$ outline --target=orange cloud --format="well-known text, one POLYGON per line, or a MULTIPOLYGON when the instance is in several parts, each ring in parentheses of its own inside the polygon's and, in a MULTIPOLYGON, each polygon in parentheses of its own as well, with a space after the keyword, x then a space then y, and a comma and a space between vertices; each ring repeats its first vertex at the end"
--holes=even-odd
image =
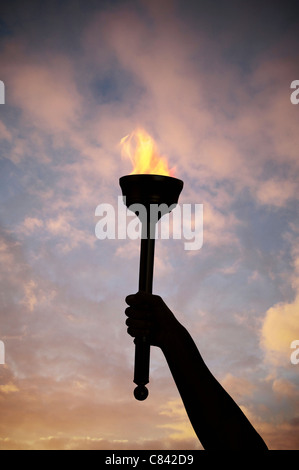
POLYGON ((14 393, 20 391, 18 387, 14 384, 11 382, 8 383, 3 385, 0 385, 0 392, 5 393, 3 394, 7 394, 14 393))
POLYGON ((289 281, 295 292, 295 297, 293 301, 285 302, 281 302, 268 309, 264 318, 261 330, 261 345, 265 352, 265 358, 271 363, 278 365, 290 365, 290 356, 292 351, 290 348, 292 341, 299 338, 299 267, 298 244, 296 239, 291 241, 292 245, 293 264, 293 270, 290 276, 289 281))
POLYGON ((292 303, 281 303, 272 307, 266 312, 261 331, 261 344, 265 351, 267 360, 276 364, 282 364, 289 365, 291 352, 290 346, 292 341, 299 338, 299 297, 298 295, 292 303))
POLYGON ((237 400, 242 399, 249 396, 253 394, 256 389, 256 385, 251 382, 247 379, 240 377, 234 377, 231 373, 227 373, 221 381, 221 383, 225 389, 229 394, 237 400))

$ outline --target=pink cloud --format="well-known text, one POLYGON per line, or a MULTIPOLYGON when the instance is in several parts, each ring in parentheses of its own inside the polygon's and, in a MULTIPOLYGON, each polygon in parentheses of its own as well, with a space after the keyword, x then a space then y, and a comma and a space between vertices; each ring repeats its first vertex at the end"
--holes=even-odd
POLYGON ((10 141, 12 140, 12 136, 11 132, 10 132, 5 124, 1 121, 0 122, 0 139, 2 139, 10 141))
POLYGON ((72 123, 76 122, 76 119, 82 104, 82 98, 77 89, 74 79, 74 73, 71 62, 67 58, 57 54, 52 56, 48 56, 46 61, 38 60, 29 54, 27 55, 25 45, 21 46, 18 42, 12 42, 7 45, 3 57, 3 62, 6 79, 10 86, 9 102, 22 109, 31 126, 35 126, 51 132, 62 131, 67 131, 72 123))

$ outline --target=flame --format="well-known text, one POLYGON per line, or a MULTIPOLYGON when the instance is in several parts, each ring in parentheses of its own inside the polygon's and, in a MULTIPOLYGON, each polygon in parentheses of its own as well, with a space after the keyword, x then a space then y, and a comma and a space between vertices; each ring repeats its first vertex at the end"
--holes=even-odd
POLYGON ((173 170, 169 169, 167 161, 165 157, 159 155, 156 144, 150 135, 145 130, 138 128, 130 134, 122 138, 120 143, 121 143, 122 156, 131 160, 133 164, 133 171, 129 174, 152 174, 169 176, 173 176, 173 170))

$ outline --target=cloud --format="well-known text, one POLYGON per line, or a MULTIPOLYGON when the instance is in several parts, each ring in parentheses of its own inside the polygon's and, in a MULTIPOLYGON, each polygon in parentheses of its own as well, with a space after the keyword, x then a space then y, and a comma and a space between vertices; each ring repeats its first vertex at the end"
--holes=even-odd
POLYGON ((0 139, 2 140, 6 140, 11 141, 12 139, 12 135, 11 133, 5 124, 1 121, 0 122, 0 139))
POLYGON ((298 419, 287 419, 284 417, 273 423, 273 419, 263 420, 259 414, 248 408, 242 406, 242 410, 250 421, 266 442, 269 450, 274 450, 278 449, 285 450, 296 450, 298 447, 298 419))
POLYGON ((292 301, 284 302, 280 302, 268 309, 263 320, 261 331, 261 344, 265 352, 265 359, 274 364, 279 365, 286 365, 290 363, 291 350, 291 342, 299 338, 299 262, 297 237, 298 229, 293 223, 293 234, 287 238, 291 240, 292 270, 289 276, 289 284, 293 287, 294 297, 292 301))
MULTIPOLYGON (((267 310, 261 324, 260 335, 260 345, 264 353, 263 364, 270 369, 269 376, 264 379, 265 386, 271 386, 271 390, 267 387, 269 413, 276 414, 277 419, 274 425, 268 417, 268 413, 263 413, 264 422, 262 426, 266 437, 271 444, 271 448, 294 449, 298 447, 297 431, 298 424, 297 420, 298 412, 298 388, 296 382, 297 366, 291 363, 291 344, 293 340, 299 338, 299 326, 298 265, 298 248, 297 239, 298 227, 292 222, 292 229, 286 236, 291 245, 291 269, 287 276, 288 285, 292 288, 292 299, 275 304, 267 310)), ((282 278, 287 275, 280 274, 282 278)))
POLYGON ((85 232, 87 231, 77 228, 74 224, 74 217, 69 217, 65 215, 60 214, 58 217, 47 220, 46 225, 46 231, 50 236, 51 238, 57 237, 62 239, 62 242, 58 242, 58 246, 62 251, 66 252, 75 248, 79 245, 83 244, 87 244, 93 246, 95 242, 95 237, 91 234, 85 232))
POLYGON ((20 229, 24 233, 28 234, 32 234, 35 230, 40 228, 43 227, 43 222, 41 219, 34 217, 26 217, 20 229))
POLYGON ((14 384, 10 382, 4 385, 0 385, 0 392, 7 394, 14 393, 19 391, 18 387, 14 384))
POLYGON ((275 379, 272 386, 273 390, 277 395, 282 396, 288 398, 294 399, 298 398, 298 387, 293 383, 287 380, 279 378, 281 379, 275 379))
POLYGON ((171 419, 171 423, 167 424, 160 425, 161 429, 162 428, 168 429, 171 433, 169 437, 174 440, 194 440, 194 444, 195 448, 199 445, 198 440, 192 427, 187 417, 186 412, 181 400, 171 400, 166 403, 160 411, 160 415, 172 418, 171 419))
POLYGON ((290 346, 292 341, 299 338, 299 296, 296 297, 293 303, 280 303, 270 308, 266 313, 266 314, 261 331, 261 344, 265 351, 267 359, 275 364, 289 364, 291 352, 290 346))
MULTIPOLYGON (((59 251, 66 253, 75 249, 83 245, 87 245, 91 247, 95 244, 96 240, 92 233, 89 232, 76 226, 75 216, 68 212, 61 213, 59 210, 55 211, 55 216, 44 220, 42 218, 32 217, 26 217, 23 222, 19 225, 18 230, 22 237, 35 236, 43 237, 44 240, 50 240, 55 243, 56 246, 59 251)), ((56 199, 56 204, 59 203, 59 199, 56 199)))
POLYGON ((234 376, 229 372, 221 381, 222 386, 224 387, 227 392, 237 400, 242 399, 245 397, 253 395, 253 393, 256 389, 256 385, 244 378, 234 376))
POLYGON ((47 130, 47 132, 67 131, 76 120, 81 107, 81 97, 74 82, 74 75, 71 62, 64 57, 57 54, 53 57, 48 57, 46 63, 39 63, 31 58, 26 63, 23 59, 24 50, 21 46, 12 57, 7 57, 5 61, 6 71, 11 88, 11 100, 16 105, 24 112, 26 119, 29 119, 28 124, 47 130), (18 55, 20 60, 16 61, 18 55))
MULTIPOLYGON (((177 417, 160 416, 156 409, 160 399, 158 390, 157 397, 140 411, 132 397, 132 363, 133 343, 126 335, 125 316, 120 320, 121 306, 111 298, 103 303, 93 302, 77 291, 75 299, 69 285, 62 285, 37 274, 26 262, 22 247, 8 234, 2 233, 1 245, 8 264, 2 266, 1 275, 5 276, 5 290, 7 298, 1 311, 1 337, 5 341, 7 366, 0 370, 0 400, 3 411, 1 418, 0 432, 2 449, 87 448, 118 449, 129 448, 182 448, 195 445, 192 439, 186 440, 182 434, 173 440, 169 435, 172 421, 177 417), (16 423, 21 421, 23 426, 16 428, 16 423), (162 427, 166 420, 168 427, 162 427), (149 423, 145 430, 144 422, 149 423), (39 428, 39 437, 35 436, 39 428)), ((37 225, 29 221, 28 227, 37 225)))
POLYGON ((24 286, 25 294, 25 296, 22 302, 28 309, 31 313, 33 311, 37 303, 37 298, 35 292, 37 286, 36 282, 32 280, 24 286))
POLYGON ((271 180, 265 181, 257 188, 256 195, 257 200, 262 204, 269 205, 276 207, 284 207, 288 201, 294 197, 297 190, 296 185, 292 182, 284 180, 277 180, 273 179, 271 180))

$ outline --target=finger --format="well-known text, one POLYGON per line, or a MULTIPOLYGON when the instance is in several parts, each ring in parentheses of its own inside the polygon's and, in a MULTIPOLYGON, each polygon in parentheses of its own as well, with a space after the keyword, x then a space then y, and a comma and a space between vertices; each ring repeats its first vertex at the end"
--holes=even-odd
POLYGON ((151 328, 151 324, 148 320, 144 319, 138 319, 128 318, 125 323, 129 327, 131 327, 139 329, 149 329, 151 328))
POLYGON ((132 306, 130 305, 135 305, 136 301, 135 298, 137 294, 130 294, 132 295, 128 295, 125 299, 125 301, 128 305, 132 306))
POLYGON ((150 318, 150 312, 145 310, 146 309, 139 309, 132 307, 128 307, 125 309, 125 313, 127 317, 138 319, 138 318, 142 319, 146 319, 150 318))
POLYGON ((135 294, 129 295, 128 295, 125 300, 128 305, 133 306, 140 306, 145 307, 151 300, 152 294, 145 293, 145 292, 140 291, 135 294))
POLYGON ((130 326, 127 330, 128 334, 133 337, 139 337, 148 336, 150 335, 150 331, 147 329, 142 329, 131 327, 130 326))

